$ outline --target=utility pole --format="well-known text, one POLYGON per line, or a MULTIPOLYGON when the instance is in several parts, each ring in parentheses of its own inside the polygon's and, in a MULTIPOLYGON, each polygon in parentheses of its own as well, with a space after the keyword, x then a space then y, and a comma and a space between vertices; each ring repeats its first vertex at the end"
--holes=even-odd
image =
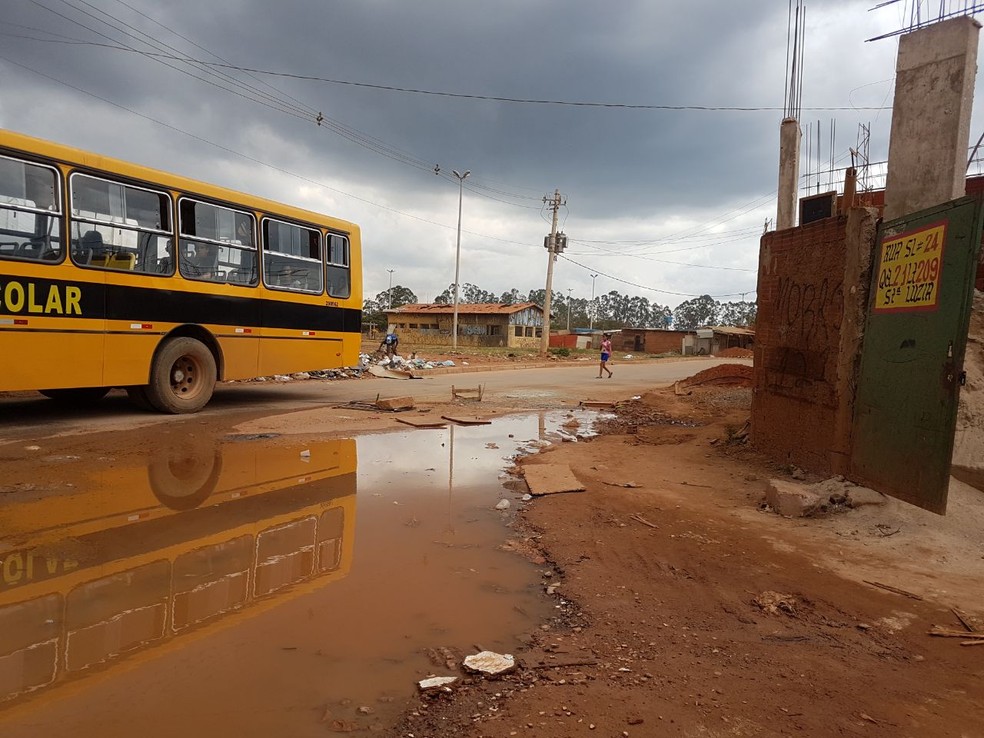
POLYGON ((568 294, 567 311, 567 330, 569 333, 571 322, 571 299, 572 287, 567 289, 568 294))
POLYGON ((595 310, 595 281, 598 275, 599 274, 591 274, 590 276, 592 280, 592 285, 591 302, 589 312, 589 329, 593 331, 593 322, 595 310))
POLYGON ((548 264, 546 280, 546 290, 544 300, 544 313, 540 349, 540 355, 547 355, 549 342, 551 301, 552 292, 553 266, 556 256, 566 248, 567 239, 565 234, 557 232, 559 208, 567 202, 562 200, 558 189, 552 198, 544 196, 543 201, 553 210, 551 232, 544 240, 544 245, 548 252, 548 264))
POLYGON ((457 353, 458 331, 459 287, 460 259, 461 226, 462 206, 463 182, 470 174, 469 169, 460 174, 457 170, 452 170, 452 173, 459 183, 459 202, 456 247, 455 270, 453 305, 452 340, 452 353, 457 353))

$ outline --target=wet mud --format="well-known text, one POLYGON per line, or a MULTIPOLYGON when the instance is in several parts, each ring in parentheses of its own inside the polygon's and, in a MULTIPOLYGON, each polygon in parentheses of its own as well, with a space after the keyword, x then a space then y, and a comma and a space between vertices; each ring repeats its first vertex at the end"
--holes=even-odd
POLYGON ((497 419, 493 424, 323 440, 266 434, 211 434, 193 421, 167 428, 149 452, 68 444, 65 449, 4 448, 6 473, 0 483, 0 735, 10 738, 77 736, 319 735, 360 730, 382 733, 399 718, 419 679, 456 669, 462 656, 479 648, 509 653, 553 608, 542 593, 540 569, 506 545, 510 522, 522 498, 503 472, 515 457, 565 434, 566 412, 497 419))

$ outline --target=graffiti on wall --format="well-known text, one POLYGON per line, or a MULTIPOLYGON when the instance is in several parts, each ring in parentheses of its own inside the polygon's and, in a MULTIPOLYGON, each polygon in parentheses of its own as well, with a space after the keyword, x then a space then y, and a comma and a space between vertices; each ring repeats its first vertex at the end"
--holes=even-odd
POLYGON ((778 280, 777 298, 772 311, 773 334, 778 337, 777 346, 766 350, 766 383, 769 390, 777 393, 832 404, 835 397, 833 358, 837 356, 844 308, 844 282, 825 278, 812 282, 785 275, 778 280))

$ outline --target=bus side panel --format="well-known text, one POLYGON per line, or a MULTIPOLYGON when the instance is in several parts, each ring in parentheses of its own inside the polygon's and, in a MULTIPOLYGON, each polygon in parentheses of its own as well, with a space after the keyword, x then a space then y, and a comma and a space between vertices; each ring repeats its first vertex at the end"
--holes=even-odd
POLYGON ((9 391, 102 386, 102 359, 104 343, 105 289, 102 283, 77 281, 77 269, 70 265, 40 265, 29 263, 3 262, 0 277, 0 390, 9 391))
POLYGON ((242 330, 250 330, 250 333, 230 333, 227 326, 216 327, 215 334, 218 339, 224 362, 224 370, 220 376, 221 380, 249 379, 260 376, 258 368, 260 339, 255 328, 242 330))
POLYGON ((317 331, 266 329, 260 343, 260 354, 259 375, 263 376, 344 367, 343 360, 343 341, 335 336, 322 338, 317 331), (304 337, 303 333, 315 333, 304 337))
POLYGON ((264 300, 262 318, 263 328, 261 341, 259 370, 261 376, 296 372, 338 368, 357 365, 361 342, 360 323, 361 312, 356 309, 322 305, 320 297, 281 295, 275 300, 264 300))
POLYGON ((29 321, 29 329, 36 325, 42 332, 31 330, 6 330, 6 326, 0 326, 0 387, 3 391, 32 390, 104 386, 102 379, 102 360, 104 341, 100 326, 94 326, 90 332, 80 332, 75 324, 72 330, 61 330, 50 324, 55 321, 40 319, 29 321))
POLYGON ((151 360, 161 337, 158 333, 140 327, 147 324, 135 322, 107 321, 107 331, 105 343, 105 361, 103 369, 103 385, 120 387, 148 384, 151 360))

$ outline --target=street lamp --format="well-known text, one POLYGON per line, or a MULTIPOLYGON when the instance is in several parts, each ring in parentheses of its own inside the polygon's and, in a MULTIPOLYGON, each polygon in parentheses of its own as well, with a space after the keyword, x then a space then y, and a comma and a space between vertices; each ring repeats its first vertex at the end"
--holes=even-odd
POLYGON ((589 329, 593 330, 593 321, 595 310, 595 306, 594 302, 595 298, 595 280, 598 274, 591 274, 590 276, 592 279, 592 287, 591 304, 589 320, 589 329))
POLYGON ((386 269, 389 273, 389 288, 387 293, 388 297, 388 305, 387 309, 390 310, 392 309, 392 276, 395 270, 393 269, 386 269))
POLYGON ((567 331, 570 332, 571 312, 571 298, 572 288, 567 288, 568 295, 567 326, 567 331))
POLYGON ((458 319, 459 291, 460 255, 460 245, 462 206, 463 180, 470 175, 469 169, 460 174, 457 170, 452 170, 453 175, 459 181, 459 202, 457 232, 454 287, 453 310, 452 337, 452 351, 457 351, 458 319))

